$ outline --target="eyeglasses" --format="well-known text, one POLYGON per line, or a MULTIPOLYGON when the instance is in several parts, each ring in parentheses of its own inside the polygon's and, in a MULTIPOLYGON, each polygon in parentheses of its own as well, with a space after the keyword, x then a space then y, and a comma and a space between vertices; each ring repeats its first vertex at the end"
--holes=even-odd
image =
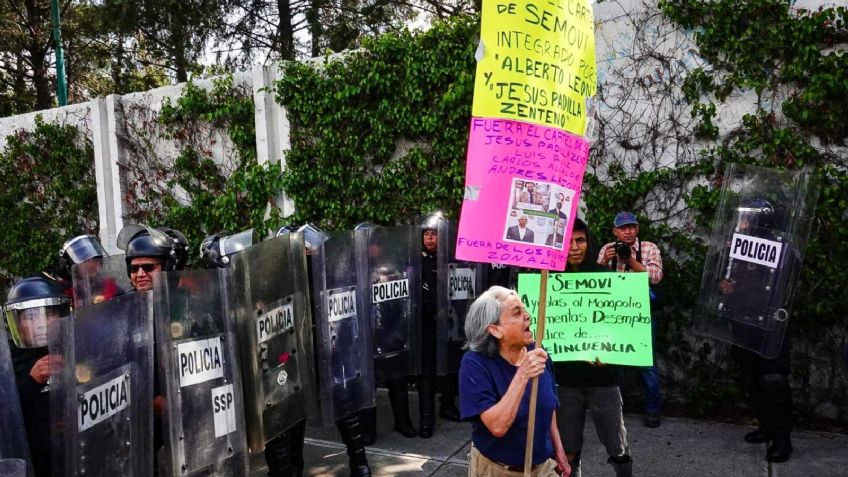
POLYGON ((141 268, 145 273, 149 274, 155 271, 161 270, 161 265, 156 263, 149 263, 145 264, 134 264, 130 266, 130 270, 132 274, 137 274, 141 268))

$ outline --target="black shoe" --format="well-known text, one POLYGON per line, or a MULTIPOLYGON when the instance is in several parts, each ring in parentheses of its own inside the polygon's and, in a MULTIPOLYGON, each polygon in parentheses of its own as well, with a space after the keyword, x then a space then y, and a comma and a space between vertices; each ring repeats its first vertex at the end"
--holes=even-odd
POLYGON ((358 465, 350 464, 351 477, 372 477, 372 473, 370 468, 367 463, 362 463, 358 465))
POLYGON ((656 428, 660 427, 661 423, 661 417, 659 412, 648 412, 644 417, 644 423, 645 427, 656 428))
POLYGON ((767 450, 766 460, 770 462, 779 463, 786 462, 789 458, 793 450, 789 437, 779 437, 772 440, 767 450))
POLYGON ((460 422, 460 415, 459 411, 455 405, 451 403, 442 402, 440 406, 439 416, 445 419, 455 422, 460 422))
POLYGON ((407 438, 412 438, 418 436, 418 431, 414 427, 410 421, 406 422, 396 423, 395 422, 394 429, 403 436, 407 438))
POLYGON ((761 427, 753 431, 745 434, 744 441, 748 443, 757 444, 765 443, 769 441, 769 433, 763 428, 761 427))
POLYGON ((428 439, 432 437, 434 433, 434 428, 431 424, 430 426, 421 425, 420 429, 418 433, 418 436, 423 439, 428 439))

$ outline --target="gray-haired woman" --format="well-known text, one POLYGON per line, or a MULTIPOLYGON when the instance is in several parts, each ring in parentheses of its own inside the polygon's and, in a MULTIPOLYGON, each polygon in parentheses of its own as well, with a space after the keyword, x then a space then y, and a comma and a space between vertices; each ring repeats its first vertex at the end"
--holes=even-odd
POLYGON ((532 476, 570 475, 570 471, 557 427, 555 413, 558 403, 553 372, 544 350, 533 346, 533 336, 530 330, 530 317, 516 292, 496 285, 483 293, 471 306, 466 317, 465 330, 469 352, 464 355, 460 369, 460 410, 463 419, 472 422, 472 447, 469 465, 469 477, 517 476, 523 474, 524 454, 528 427, 530 385, 532 378, 539 377, 535 431, 533 442, 532 476))

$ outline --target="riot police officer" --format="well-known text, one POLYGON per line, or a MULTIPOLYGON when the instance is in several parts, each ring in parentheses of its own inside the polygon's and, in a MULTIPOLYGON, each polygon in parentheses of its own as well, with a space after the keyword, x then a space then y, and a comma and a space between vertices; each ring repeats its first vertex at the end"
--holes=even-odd
POLYGON ((51 444, 50 440, 49 359, 47 352, 48 338, 47 332, 48 324, 70 313, 70 300, 66 286, 49 276, 40 274, 19 281, 11 289, 8 295, 5 308, 7 324, 14 344, 10 349, 35 473, 36 477, 49 476, 51 471, 51 444))
MULTIPOLYGON (((785 334, 777 357, 767 358, 755 352, 736 345, 732 347, 731 354, 742 370, 752 409, 756 414, 760 427, 744 436, 744 440, 749 443, 769 443, 766 457, 769 462, 785 462, 793 451, 790 436, 793 424, 792 417, 793 408, 788 376, 790 372, 790 336, 785 334)), ((760 322, 773 296, 782 296, 781 290, 785 285, 780 278, 790 276, 789 271, 795 264, 794 251, 785 243, 780 260, 781 272, 775 273, 774 269, 730 257, 724 278, 719 284, 719 290, 725 296, 719 308, 730 317, 735 343, 743 343, 758 340, 766 332, 760 322)), ((766 240, 775 240, 772 231, 776 214, 773 204, 765 199, 757 198, 744 201, 737 207, 737 233, 766 240)))

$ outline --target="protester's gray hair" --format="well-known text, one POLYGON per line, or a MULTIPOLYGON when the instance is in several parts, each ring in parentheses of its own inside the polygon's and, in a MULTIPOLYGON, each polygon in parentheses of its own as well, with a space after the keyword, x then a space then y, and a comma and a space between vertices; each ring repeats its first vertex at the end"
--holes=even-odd
POLYGON ((489 333, 488 326, 498 324, 503 308, 504 301, 510 296, 517 296, 516 291, 500 286, 493 286, 477 298, 470 307, 467 313, 465 322, 466 348, 489 357, 494 357, 498 355, 499 351, 498 339, 489 333))

